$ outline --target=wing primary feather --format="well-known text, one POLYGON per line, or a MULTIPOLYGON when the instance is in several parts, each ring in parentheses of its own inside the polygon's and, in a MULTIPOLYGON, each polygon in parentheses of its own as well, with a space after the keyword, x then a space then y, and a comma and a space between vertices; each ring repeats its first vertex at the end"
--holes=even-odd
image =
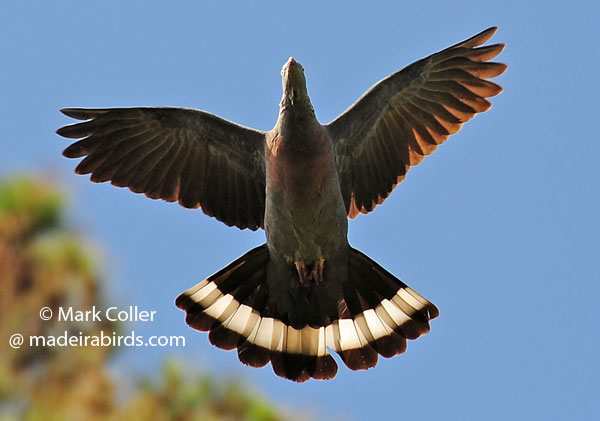
MULTIPOLYGON (((474 101, 481 98, 480 96, 473 92, 468 89, 457 81, 452 81, 449 80, 445 81, 428 81, 424 87, 424 89, 436 92, 441 92, 450 94, 458 98, 462 101, 465 100, 469 100, 474 101)), ((480 112, 478 109, 474 108, 474 112, 480 112)))
POLYGON ((499 28, 495 26, 487 29, 458 44, 450 48, 458 47, 462 47, 469 48, 476 47, 484 43, 492 37, 497 30, 499 28))
POLYGON ((458 83, 464 86, 471 91, 481 96, 486 98, 495 96, 502 92, 502 87, 492 82, 485 80, 476 79, 472 80, 459 80, 458 83))
POLYGON ((64 148, 63 155, 67 158, 78 158, 89 154, 95 151, 95 150, 99 145, 94 137, 87 137, 72 144, 65 149, 64 148))
MULTIPOLYGON (((60 135, 67 138, 80 138, 91 135, 103 136, 112 135, 117 132, 125 129, 146 128, 147 126, 146 122, 133 121, 109 120, 100 117, 98 118, 80 123, 71 124, 58 129, 56 132, 60 135)), ((119 138, 119 136, 110 136, 113 138, 119 138)))
POLYGON ((459 99, 477 112, 482 112, 486 111, 490 108, 491 104, 479 95, 475 93, 459 82, 453 81, 448 81, 444 82, 429 82, 427 86, 433 90, 437 89, 435 84, 440 83, 445 86, 444 90, 458 97, 459 99))
POLYGON ((484 62, 474 61, 464 57, 456 57, 438 64, 435 67, 431 74, 449 70, 458 69, 465 71, 475 77, 480 78, 492 78, 501 74, 506 70, 507 66, 503 63, 491 62, 484 62))
POLYGON ((436 82, 445 81, 479 81, 480 79, 465 70, 461 68, 451 68, 438 71, 437 70, 433 70, 428 77, 428 81, 436 82))
POLYGON ((487 61, 493 59, 503 51, 505 47, 505 44, 499 43, 492 45, 470 49, 463 53, 463 56, 468 58, 474 61, 487 61))
POLYGON ((469 120, 477 111, 463 102, 453 95, 447 92, 437 91, 432 91, 425 88, 418 91, 417 97, 423 99, 440 104, 445 107, 449 107, 456 112, 461 113, 455 116, 463 121, 469 120))
POLYGON ((88 120, 111 111, 113 109, 98 109, 76 108, 65 108, 60 110, 63 114, 69 117, 79 120, 88 120))
POLYGON ((82 175, 91 173, 99 167, 106 160, 107 156, 104 154, 95 152, 89 155, 80 162, 75 169, 75 173, 82 175))

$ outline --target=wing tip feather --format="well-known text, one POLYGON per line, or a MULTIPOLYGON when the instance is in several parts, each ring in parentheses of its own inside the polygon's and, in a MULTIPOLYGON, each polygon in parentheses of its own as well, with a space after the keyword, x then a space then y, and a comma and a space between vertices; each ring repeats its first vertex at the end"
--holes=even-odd
POLYGON ((473 48, 483 44, 491 38, 496 32, 498 30, 498 26, 492 26, 463 41, 448 48, 451 49, 460 47, 467 48, 473 48))
POLYGON ((77 120, 89 120, 97 116, 106 113, 111 109, 82 108, 70 107, 60 109, 61 113, 69 117, 73 118, 77 120))

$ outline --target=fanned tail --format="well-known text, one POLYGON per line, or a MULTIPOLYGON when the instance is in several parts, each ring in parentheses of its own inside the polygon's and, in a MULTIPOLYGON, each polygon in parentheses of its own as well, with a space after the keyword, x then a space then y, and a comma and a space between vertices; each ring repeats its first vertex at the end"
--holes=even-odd
POLYGON ((337 372, 337 365, 328 350, 336 351, 348 367, 354 370, 365 369, 375 366, 379 355, 389 358, 405 351, 407 339, 414 339, 429 331, 429 320, 440 314, 435 306, 396 278, 361 252, 351 248, 348 263, 348 279, 343 285, 343 296, 337 298, 338 315, 328 325, 295 328, 290 325, 287 317, 277 310, 277 304, 269 293, 266 277, 269 254, 266 243, 250 251, 221 270, 180 295, 175 304, 187 313, 186 322, 195 329, 208 332, 211 344, 226 350, 237 349, 240 362, 255 367, 261 367, 271 362, 274 371, 278 376, 301 383, 311 378, 324 380, 333 378, 337 372))

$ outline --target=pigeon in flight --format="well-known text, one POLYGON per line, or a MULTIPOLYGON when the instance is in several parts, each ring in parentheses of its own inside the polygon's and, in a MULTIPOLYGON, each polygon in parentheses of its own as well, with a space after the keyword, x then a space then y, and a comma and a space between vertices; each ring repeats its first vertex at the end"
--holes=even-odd
POLYGON ((266 241, 177 297, 176 305, 186 312, 186 321, 194 330, 209 331, 209 342, 225 350, 237 349, 241 363, 260 368, 270 362, 276 375, 298 382, 314 379, 332 379, 338 368, 329 351, 335 351, 352 371, 376 366, 379 355, 388 358, 406 351, 406 339, 415 339, 429 331, 429 321, 439 315, 438 308, 371 259, 348 244, 346 220, 371 211, 385 200, 411 167, 418 164, 477 113, 487 111, 491 105, 485 98, 500 94, 501 87, 485 79, 502 74, 508 66, 490 61, 503 50, 504 44, 482 46, 497 30, 494 26, 462 42, 420 60, 378 82, 341 115, 326 125, 319 124, 307 92, 303 66, 291 57, 282 67, 283 94, 275 127, 267 132, 238 125, 203 111, 170 107, 94 109, 68 108, 61 112, 82 122, 59 128, 58 135, 78 140, 63 151, 67 158, 85 157, 76 168, 77 174, 91 174, 92 182, 106 182, 189 208, 199 208, 231 227, 266 230, 266 241))

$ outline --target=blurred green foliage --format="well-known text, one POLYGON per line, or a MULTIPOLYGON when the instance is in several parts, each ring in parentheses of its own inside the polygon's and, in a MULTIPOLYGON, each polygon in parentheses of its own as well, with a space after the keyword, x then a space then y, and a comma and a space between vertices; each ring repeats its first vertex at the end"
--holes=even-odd
POLYGON ((0 183, 0 217, 3 229, 8 224, 20 223, 19 229, 25 234, 39 233, 47 228, 59 228, 64 211, 64 203, 62 195, 49 184, 41 181, 35 181, 24 176, 20 176, 0 183))
POLYGON ((63 194, 52 184, 23 177, 0 181, 0 344, 0 420, 152 420, 211 421, 231 420, 272 421, 290 419, 282 411, 252 392, 250 387, 233 380, 226 382, 205 375, 186 376, 181 366, 173 361, 165 364, 163 372, 136 383, 137 387, 123 398, 117 399, 118 386, 107 370, 108 357, 120 349, 111 347, 29 347, 27 337, 34 335, 59 335, 65 332, 88 335, 111 334, 120 327, 111 322, 96 322, 92 323, 43 321, 39 316, 40 308, 48 306, 55 312, 60 306, 86 310, 93 306, 102 307, 101 284, 91 246, 65 223, 65 202, 63 194), (8 346, 9 337, 15 333, 23 334, 25 342, 19 350, 8 346))

